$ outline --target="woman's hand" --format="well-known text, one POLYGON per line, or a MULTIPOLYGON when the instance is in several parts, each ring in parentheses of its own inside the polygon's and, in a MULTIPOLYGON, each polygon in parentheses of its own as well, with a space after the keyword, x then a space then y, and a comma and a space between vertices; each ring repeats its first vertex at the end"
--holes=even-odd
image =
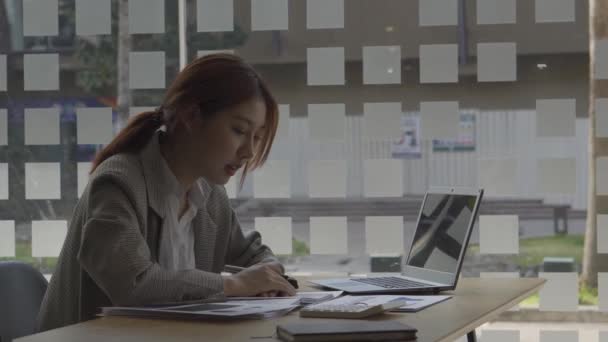
POLYGON ((294 296, 296 292, 295 288, 291 286, 288 281, 283 278, 281 265, 277 262, 272 262, 254 265, 236 274, 224 277, 224 292, 226 296, 254 296, 258 295, 267 296, 271 294, 275 295, 294 296))

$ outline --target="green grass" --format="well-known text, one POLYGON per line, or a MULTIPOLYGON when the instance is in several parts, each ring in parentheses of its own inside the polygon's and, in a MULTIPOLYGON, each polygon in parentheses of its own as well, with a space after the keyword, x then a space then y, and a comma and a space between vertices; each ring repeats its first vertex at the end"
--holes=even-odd
MULTIPOLYGON (((519 255, 510 257, 513 263, 523 268, 542 264, 544 257, 573 257, 578 265, 582 262, 582 258, 584 243, 584 235, 559 235, 550 237, 537 238, 521 239, 519 243, 519 255)), ((479 254, 479 245, 475 244, 468 247, 467 255, 479 254)))
POLYGON ((539 294, 535 294, 527 298, 520 303, 520 305, 527 306, 538 306, 539 304, 540 299, 539 294))
POLYGON ((584 305, 598 305, 598 289, 596 288, 591 288, 584 286, 579 291, 579 304, 584 305))
MULTIPOLYGON (((544 257, 569 257, 574 258, 576 264, 580 265, 582 261, 583 250, 584 246, 584 235, 557 235, 557 236, 537 238, 521 239, 519 247, 519 254, 515 256, 505 256, 506 260, 509 260, 520 268, 528 268, 532 266, 541 265, 544 257)), ((598 305, 598 292, 597 288, 591 288, 583 287, 579 289, 579 305, 598 305)), ((535 294, 524 300, 521 304, 526 305, 539 305, 539 295, 535 294)), ((467 253, 470 255, 479 254, 479 245, 475 244, 469 246, 467 253)))
MULTIPOLYGON (((31 243, 28 241, 18 241, 15 247, 16 249, 16 257, 4 257, 0 258, 0 261, 12 261, 17 260, 31 265, 35 268, 40 270, 44 273, 52 273, 56 266, 58 258, 36 258, 31 256, 31 243)), ((293 252, 290 256, 302 256, 310 254, 310 249, 306 243, 292 238, 292 248, 293 252)))
POLYGON ((310 255, 310 250, 308 246, 305 242, 299 240, 293 239, 292 240, 293 255, 295 256, 299 256, 310 255))
MULTIPOLYGON (((552 237, 534 238, 520 240, 520 248, 518 256, 505 256, 511 261, 519 267, 524 268, 542 264, 543 257, 573 257, 578 265, 581 263, 583 251, 584 240, 584 236, 580 235, 560 235, 552 237)), ((31 246, 29 241, 18 241, 16 245, 16 258, 0 258, 0 261, 13 260, 18 260, 29 264, 45 273, 51 273, 55 268, 57 262, 57 258, 35 258, 31 256, 31 246)), ((584 305, 598 305, 598 292, 596 288, 581 288, 579 291, 579 304, 584 305)), ((292 238, 292 243, 293 253, 289 256, 302 256, 310 254, 309 246, 304 242, 292 238)), ((539 305, 539 295, 536 294, 526 299, 521 303, 524 305, 539 305)), ((472 255, 479 254, 479 245, 472 244, 469 247, 467 254, 472 255)))
MULTIPOLYGON (((598 306, 598 292, 597 288, 590 289, 586 287, 582 287, 584 288, 579 289, 579 293, 578 297, 579 301, 579 305, 591 305, 598 306)), ((539 294, 534 294, 521 302, 522 305, 527 306, 539 306, 539 298, 540 300, 539 294)))
POLYGON ((35 268, 40 270, 44 273, 52 273, 56 266, 58 258, 38 258, 32 257, 31 248, 31 243, 28 241, 17 241, 15 248, 16 257, 8 257, 0 258, 0 261, 8 261, 15 260, 23 262, 31 265, 35 268))
POLYGON ((536 265, 541 264, 545 256, 558 257, 574 257, 576 264, 580 264, 582 261, 584 242, 584 235, 566 236, 559 236, 540 238, 526 239, 520 241, 520 252, 516 259, 516 264, 524 266, 536 265))

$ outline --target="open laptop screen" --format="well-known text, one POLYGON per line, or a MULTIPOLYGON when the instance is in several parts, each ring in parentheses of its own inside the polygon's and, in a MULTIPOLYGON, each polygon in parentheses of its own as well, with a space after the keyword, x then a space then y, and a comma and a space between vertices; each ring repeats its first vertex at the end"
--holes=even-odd
POLYGON ((426 197, 422 210, 407 263, 407 265, 422 268, 451 273, 457 272, 459 258, 466 239, 469 226, 475 207, 477 196, 457 194, 435 194, 429 193, 426 197))

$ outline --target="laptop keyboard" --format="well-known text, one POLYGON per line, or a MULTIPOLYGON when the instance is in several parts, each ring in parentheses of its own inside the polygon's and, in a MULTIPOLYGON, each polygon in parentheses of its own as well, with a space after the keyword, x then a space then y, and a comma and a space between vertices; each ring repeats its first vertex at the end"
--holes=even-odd
POLYGON ((396 277, 376 277, 372 278, 364 278, 350 279, 350 280, 372 285, 378 286, 389 289, 410 288, 423 287, 427 287, 430 285, 423 283, 414 281, 396 277))

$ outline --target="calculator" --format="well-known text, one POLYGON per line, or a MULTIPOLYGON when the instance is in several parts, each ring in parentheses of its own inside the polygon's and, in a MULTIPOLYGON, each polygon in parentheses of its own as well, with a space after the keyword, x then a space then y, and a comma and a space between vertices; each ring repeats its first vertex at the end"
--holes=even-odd
POLYGON ((307 306, 300 310, 300 317, 307 317, 330 318, 350 318, 354 319, 363 318, 381 313, 407 305, 406 299, 400 298, 394 298, 395 296, 344 296, 332 300, 307 306), (382 298, 384 297, 393 297, 391 298, 382 298))

